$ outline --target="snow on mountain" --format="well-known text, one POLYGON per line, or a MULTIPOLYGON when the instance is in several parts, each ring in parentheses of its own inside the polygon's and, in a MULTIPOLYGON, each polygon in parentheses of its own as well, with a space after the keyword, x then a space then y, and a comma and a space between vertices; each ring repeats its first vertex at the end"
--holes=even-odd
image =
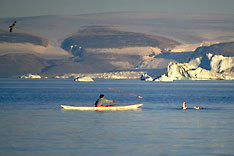
POLYGON ((184 80, 234 80, 234 57, 225 57, 221 55, 214 55, 210 53, 202 57, 196 58, 192 60, 188 63, 181 63, 173 62, 169 63, 168 68, 167 74, 165 74, 154 80, 157 81, 163 81, 184 80))
POLYGON ((186 44, 188 43, 186 43, 179 45, 178 44, 175 48, 171 49, 171 52, 187 52, 194 51, 199 47, 205 46, 209 46, 213 44, 217 44, 220 42, 216 41, 204 41, 200 43, 186 44))
POLYGON ((141 62, 137 67, 137 69, 161 69, 166 68, 168 64, 172 61, 173 61, 172 59, 156 58, 149 58, 151 59, 146 59, 141 62))
POLYGON ((8 31, 9 26, 13 21, 17 21, 17 25, 16 32, 25 32, 37 35, 60 43, 63 39, 75 34, 78 30, 84 26, 97 25, 116 25, 121 27, 124 31, 138 32, 155 35, 163 36, 181 42, 179 43, 190 44, 201 43, 205 41, 219 41, 217 42, 234 41, 234 33, 233 29, 234 19, 233 15, 221 14, 176 14, 152 12, 114 12, 112 13, 106 13, 79 15, 67 15, 26 17, 14 18, 0 18, 0 28, 8 31))
POLYGON ((120 54, 137 55, 144 56, 153 55, 157 55, 161 53, 161 49, 160 49, 157 47, 143 46, 145 47, 138 47, 134 46, 134 47, 115 48, 87 48, 86 51, 96 53, 107 53, 120 54))

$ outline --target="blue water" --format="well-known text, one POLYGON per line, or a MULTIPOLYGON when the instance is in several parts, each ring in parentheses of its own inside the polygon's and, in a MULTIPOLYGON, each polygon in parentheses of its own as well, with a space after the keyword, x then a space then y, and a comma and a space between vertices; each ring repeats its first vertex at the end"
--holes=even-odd
POLYGON ((66 80, 53 79, 41 80, 9 79, 0 79, 0 155, 5 156, 75 156, 161 156, 195 156, 199 155, 206 156, 222 155, 229 156, 234 155, 234 81, 176 81, 172 83, 162 83, 146 82, 138 80, 96 80, 92 83, 80 83, 74 82, 70 79, 66 80), (119 104, 123 104, 144 103, 143 107, 138 110, 97 112, 98 111, 66 111, 60 109, 60 104, 79 105, 93 105, 100 93, 103 93, 107 99, 117 100, 119 104), (108 90, 111 87, 137 94, 144 98, 140 99, 108 90), (180 110, 183 100, 187 101, 188 110, 180 110), (201 106, 205 109, 199 110, 193 110, 192 108, 197 105, 201 106))

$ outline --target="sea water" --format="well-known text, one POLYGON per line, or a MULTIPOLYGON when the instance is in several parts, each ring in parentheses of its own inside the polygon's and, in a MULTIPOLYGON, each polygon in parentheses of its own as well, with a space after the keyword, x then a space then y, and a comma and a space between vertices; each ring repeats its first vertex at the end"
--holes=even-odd
POLYGON ((93 82, 74 82, 70 79, 44 79, 40 80, 22 79, 0 79, 0 156, 75 156, 149 156, 161 155, 166 156, 195 156, 199 155, 206 156, 222 155, 229 156, 234 155, 234 81, 177 81, 169 83, 151 82, 146 82, 138 80, 106 80, 98 79, 93 82), (138 110, 116 111, 65 111, 60 108, 61 104, 81 106, 92 106, 101 92, 108 99, 117 100, 119 105, 141 103, 145 104, 138 110), (123 93, 113 92, 107 88, 115 88, 127 92, 136 94, 144 97, 141 99, 123 93), (187 102, 188 110, 180 110, 183 101, 187 102), (194 110, 193 106, 203 106, 202 110, 194 110))

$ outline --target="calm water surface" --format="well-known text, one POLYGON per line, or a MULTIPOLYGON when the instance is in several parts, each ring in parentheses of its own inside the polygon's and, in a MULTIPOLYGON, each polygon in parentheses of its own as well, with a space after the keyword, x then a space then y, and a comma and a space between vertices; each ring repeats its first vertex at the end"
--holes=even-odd
POLYGON ((5 79, 0 79, 0 156, 40 156, 44 155, 57 156, 121 156, 153 156, 157 155, 170 156, 198 156, 196 155, 208 156, 221 155, 230 156, 234 156, 234 81, 176 81, 172 83, 160 83, 146 82, 138 80, 96 80, 92 83, 80 83, 74 82, 70 79, 66 80, 51 79, 43 80, 5 79), (60 104, 79 105, 93 105, 100 93, 105 94, 106 98, 117 100, 119 104, 145 103, 140 110, 118 111, 107 111, 103 112, 91 111, 66 111, 60 109, 60 104), (140 99, 108 90, 111 87, 140 95, 144 99, 140 99), (184 110, 180 109, 183 100, 187 101, 187 106, 192 109, 184 110), (192 110, 195 105, 204 106, 203 110, 192 110))

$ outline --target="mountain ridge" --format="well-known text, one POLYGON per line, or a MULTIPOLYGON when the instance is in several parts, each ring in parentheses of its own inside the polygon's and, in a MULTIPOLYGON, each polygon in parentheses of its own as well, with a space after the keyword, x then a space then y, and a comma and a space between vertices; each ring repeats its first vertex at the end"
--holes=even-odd
POLYGON ((48 61, 40 57, 33 54, 19 54, 15 53, 13 54, 8 54, 1 56, 0 57, 0 77, 17 77, 21 75, 29 73, 36 74, 40 73, 41 75, 41 71, 46 67, 50 65, 49 64, 48 61))
POLYGON ((204 55, 208 53, 217 54, 217 55, 230 56, 234 56, 234 42, 224 42, 226 43, 221 43, 215 44, 208 46, 206 46, 198 47, 195 51, 193 55, 193 57, 196 57, 204 55))
MULTIPOLYGON (((12 21, 17 21, 17 26, 13 33, 21 33, 29 36, 25 36, 27 39, 31 35, 48 41, 47 45, 43 43, 31 44, 31 40, 22 43, 24 38, 13 42, 0 42, 0 56, 9 53, 26 53, 42 57, 46 60, 48 66, 44 66, 40 68, 39 73, 51 75, 60 74, 68 72, 105 72, 117 70, 134 70, 138 67, 142 70, 154 68, 160 70, 164 68, 169 61, 187 61, 193 56, 186 52, 190 49, 192 53, 195 48, 204 44, 202 43, 211 43, 233 41, 234 37, 234 16, 222 15, 217 16, 211 15, 192 15, 147 13, 127 12, 122 13, 107 13, 82 15, 48 16, 12 18, 0 18, 0 29, 6 33, 12 21), (60 48, 63 41, 70 37, 76 37, 77 33, 79 40, 67 44, 64 49, 60 48), (169 45, 169 40, 182 43, 182 45, 173 49, 169 45), (109 26, 98 33, 94 26, 109 26), (83 44, 78 44, 81 38, 83 34, 83 44), (160 41, 159 38, 155 39, 155 36, 162 37, 164 41, 160 41), (171 53, 174 52, 185 52, 183 53, 171 53), (193 48, 189 47, 193 44, 193 48), (87 32, 84 31, 86 28, 87 32)), ((15 59, 21 62, 19 59, 27 61, 18 55, 15 55, 15 59)), ((10 67, 17 69, 23 67, 23 63, 18 66, 10 67)), ((222 54, 224 47, 219 50, 222 54)))
POLYGON ((1 30, 0 28, 0 43, 30 43, 36 45, 38 45, 46 47, 48 44, 48 39, 43 38, 38 36, 26 33, 19 32, 15 32, 11 33, 4 30, 1 30))
POLYGON ((72 45, 75 45, 80 46, 86 48, 113 48, 134 47, 144 47, 148 46, 157 47, 161 48, 163 50, 171 48, 172 48, 180 43, 179 42, 163 37, 141 33, 124 31, 120 29, 120 27, 113 25, 96 25, 92 26, 87 26, 83 28, 84 29, 78 31, 78 33, 67 38, 61 43, 61 47, 66 50, 68 51, 72 45))

